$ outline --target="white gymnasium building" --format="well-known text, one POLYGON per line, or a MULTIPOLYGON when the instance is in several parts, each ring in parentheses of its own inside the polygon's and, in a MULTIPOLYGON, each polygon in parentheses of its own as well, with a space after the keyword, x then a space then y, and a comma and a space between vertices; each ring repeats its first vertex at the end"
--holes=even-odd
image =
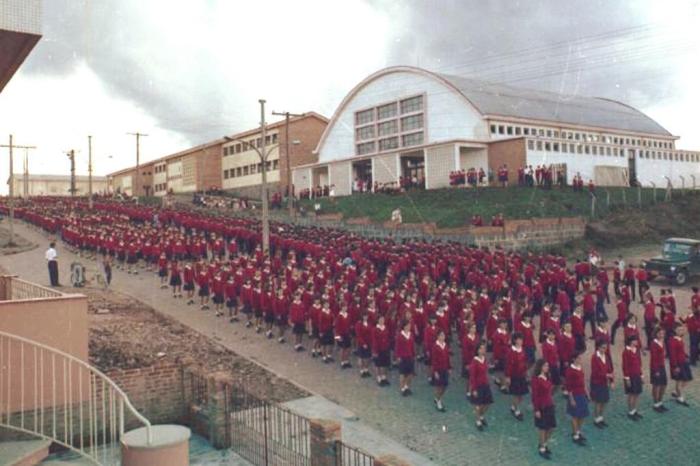
POLYGON ((424 177, 427 190, 448 187, 450 171, 473 168, 495 172, 506 163, 511 181, 517 180, 517 169, 522 166, 557 165, 565 172, 568 184, 578 172, 586 183, 590 178, 598 185, 628 185, 637 181, 645 186, 665 187, 670 179, 674 187, 693 185, 693 175, 700 187, 700 152, 676 150, 675 143, 678 138, 643 113, 625 104, 608 99, 565 95, 525 89, 436 73, 421 68, 401 66, 383 69, 371 75, 354 87, 340 104, 325 130, 316 149, 317 162, 293 169, 293 183, 297 192, 320 185, 334 185, 337 196, 350 194, 357 177, 380 183, 397 182, 400 176, 424 177))

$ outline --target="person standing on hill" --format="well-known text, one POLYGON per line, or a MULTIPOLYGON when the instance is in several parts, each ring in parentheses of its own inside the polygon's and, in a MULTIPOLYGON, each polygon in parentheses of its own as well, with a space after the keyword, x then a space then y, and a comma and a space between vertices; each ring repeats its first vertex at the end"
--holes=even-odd
POLYGON ((51 242, 48 249, 45 254, 45 257, 47 261, 50 281, 50 285, 54 287, 60 286, 59 279, 59 275, 57 257, 57 252, 55 246, 55 242, 51 242))

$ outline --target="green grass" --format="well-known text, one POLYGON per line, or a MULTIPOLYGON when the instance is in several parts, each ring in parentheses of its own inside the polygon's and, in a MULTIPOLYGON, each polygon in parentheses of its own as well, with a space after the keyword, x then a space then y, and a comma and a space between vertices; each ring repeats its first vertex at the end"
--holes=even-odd
MULTIPOLYGON (((529 188, 511 187, 510 188, 456 189, 420 190, 391 195, 381 194, 359 194, 337 198, 332 201, 328 199, 301 201, 308 211, 313 211, 313 203, 321 202, 323 213, 342 213, 345 218, 369 217, 372 222, 384 222, 389 220, 394 209, 401 208, 404 223, 434 222, 440 227, 457 227, 468 224, 473 215, 480 214, 488 224, 492 215, 502 213, 506 219, 523 219, 537 217, 565 217, 580 216, 591 217, 591 198, 587 191, 575 192, 569 188, 546 190, 529 188)), ((622 208, 638 208, 637 188, 597 188, 596 218, 602 218, 622 208), (610 199, 609 206, 607 192, 610 199)), ((653 189, 642 189, 642 208, 653 206, 653 189)), ((659 188, 656 193, 657 202, 663 202, 664 191, 659 188)))

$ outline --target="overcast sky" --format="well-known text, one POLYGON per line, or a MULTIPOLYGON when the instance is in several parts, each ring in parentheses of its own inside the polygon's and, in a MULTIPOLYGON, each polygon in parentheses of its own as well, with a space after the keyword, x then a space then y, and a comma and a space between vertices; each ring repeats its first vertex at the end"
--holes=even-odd
MULTIPOLYGON (((150 160, 223 135, 247 129, 259 124, 258 98, 266 98, 268 111, 316 111, 330 117, 346 93, 363 78, 382 67, 403 64, 563 93, 599 96, 620 100, 647 113, 680 138, 679 147, 700 150, 697 111, 700 106, 700 27, 700 0, 429 0, 309 0, 279 1, 197 0, 44 0, 43 38, 0 96, 0 141, 14 133, 16 143, 38 145, 30 155, 31 173, 68 173, 69 166, 63 150, 78 149, 78 173, 87 172, 87 134, 92 134, 96 174, 104 174, 135 163, 135 140, 125 133, 139 131, 150 135, 142 140, 142 160, 150 160)), ((0 162, 0 179, 6 180, 7 164, 0 162)), ((22 171, 18 159, 14 172, 22 171)))

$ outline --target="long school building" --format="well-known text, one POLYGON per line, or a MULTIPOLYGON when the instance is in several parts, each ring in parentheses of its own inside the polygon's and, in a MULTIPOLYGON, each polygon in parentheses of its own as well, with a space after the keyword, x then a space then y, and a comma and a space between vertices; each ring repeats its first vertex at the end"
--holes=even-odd
POLYGON ((424 179, 426 189, 448 187, 450 172, 472 168, 495 174, 505 163, 511 183, 517 179, 517 168, 526 166, 554 165, 564 174, 569 184, 578 173, 584 180, 607 186, 636 184, 666 186, 669 181, 675 186, 692 186, 694 176, 700 186, 700 153, 675 149, 677 138, 652 119, 634 108, 609 99, 573 96, 523 89, 461 77, 445 75, 414 67, 391 67, 373 74, 354 87, 340 104, 316 147, 317 162, 293 169, 293 182, 297 191, 328 185, 337 196, 350 195, 360 179, 367 185, 397 183, 401 177, 424 179))

